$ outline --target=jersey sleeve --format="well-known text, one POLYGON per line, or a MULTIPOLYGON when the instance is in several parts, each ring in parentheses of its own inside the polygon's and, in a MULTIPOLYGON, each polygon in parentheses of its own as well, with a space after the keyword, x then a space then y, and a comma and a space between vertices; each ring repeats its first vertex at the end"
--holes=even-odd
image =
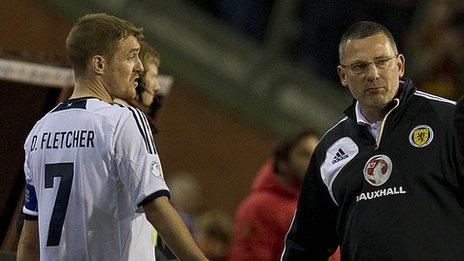
POLYGON ((286 236, 284 252, 282 256, 282 260, 326 260, 334 253, 337 248, 336 223, 337 223, 338 210, 322 180, 316 153, 312 158, 304 180, 302 190, 300 193, 296 212, 289 231, 286 236))
POLYGON ((133 108, 128 108, 131 113, 121 121, 120 125, 116 129, 114 147, 115 152, 117 173, 119 178, 131 195, 131 199, 134 206, 140 205, 148 200, 154 199, 159 196, 166 196, 170 197, 169 191, 164 179, 161 163, 154 143, 153 137, 145 115, 138 110, 133 108))
POLYGON ((32 181, 31 174, 31 170, 29 160, 30 156, 31 142, 34 142, 34 140, 31 141, 30 135, 26 140, 24 147, 25 154, 24 169, 25 179, 26 183, 25 188, 25 194, 23 208, 23 212, 27 218, 29 217, 33 218, 38 216, 38 205, 36 193, 34 185, 32 181))

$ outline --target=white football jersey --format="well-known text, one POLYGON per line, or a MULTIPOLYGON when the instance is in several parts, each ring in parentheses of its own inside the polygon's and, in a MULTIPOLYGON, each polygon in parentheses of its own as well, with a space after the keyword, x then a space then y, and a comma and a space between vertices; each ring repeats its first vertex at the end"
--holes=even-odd
POLYGON ((120 105, 106 103, 96 98, 79 98, 65 101, 61 103, 36 123, 25 143, 25 154, 26 198, 23 212, 29 215, 38 216, 41 260, 154 260, 154 251, 151 236, 152 230, 140 205, 142 201, 161 196, 169 196, 169 191, 165 183, 160 161, 146 117, 137 109, 120 105))

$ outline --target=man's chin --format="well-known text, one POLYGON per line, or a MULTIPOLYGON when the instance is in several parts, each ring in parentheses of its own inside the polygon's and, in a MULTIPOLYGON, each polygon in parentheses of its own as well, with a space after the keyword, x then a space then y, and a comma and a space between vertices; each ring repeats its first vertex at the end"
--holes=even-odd
POLYGON ((126 93, 127 98, 126 96, 124 99, 128 99, 133 100, 135 99, 137 94, 134 88, 134 90, 130 89, 132 90, 128 90, 130 91, 126 93))
POLYGON ((379 96, 377 97, 370 97, 370 98, 366 103, 365 105, 369 107, 374 108, 382 109, 386 106, 388 105, 389 101, 387 101, 388 99, 384 97, 379 96))

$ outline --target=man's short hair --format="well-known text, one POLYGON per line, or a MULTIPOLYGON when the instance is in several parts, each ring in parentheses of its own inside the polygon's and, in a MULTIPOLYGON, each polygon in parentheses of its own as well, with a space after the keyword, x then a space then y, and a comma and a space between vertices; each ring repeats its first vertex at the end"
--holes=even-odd
POLYGON ((120 40, 125 39, 130 36, 134 36, 139 40, 143 39, 142 28, 138 28, 128 21, 118 18, 114 16, 100 13, 90 14, 81 17, 71 30, 66 39, 66 45, 69 57, 75 73, 76 77, 85 74, 89 60, 95 55, 101 55, 107 59, 111 60, 117 49, 120 40))
POLYGON ((319 134, 314 130, 310 128, 306 128, 301 130, 295 134, 285 139, 280 141, 280 142, 275 149, 273 153, 274 159, 274 170, 276 173, 280 173, 279 166, 278 162, 287 161, 289 157, 291 150, 297 146, 304 138, 309 137, 313 137, 319 139, 319 134))
MULTIPOLYGON (((160 64, 160 56, 158 52, 147 43, 143 41, 140 42, 141 48, 139 54, 140 59, 144 67, 145 67, 149 64, 155 64, 158 68, 160 64)), ((145 69, 144 73, 144 75, 146 71, 145 69)))
POLYGON ((396 43, 392 35, 388 29, 382 25, 378 23, 370 21, 360 21, 351 25, 343 34, 340 40, 339 47, 339 58, 341 59, 346 44, 349 40, 356 39, 361 39, 378 34, 384 34, 388 38, 393 49, 395 53, 398 53, 396 43))

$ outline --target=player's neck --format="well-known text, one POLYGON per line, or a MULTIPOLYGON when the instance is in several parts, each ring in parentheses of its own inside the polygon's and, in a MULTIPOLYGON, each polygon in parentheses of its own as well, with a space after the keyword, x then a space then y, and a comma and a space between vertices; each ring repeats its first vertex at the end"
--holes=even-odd
POLYGON ((74 90, 72 95, 70 98, 90 97, 89 96, 98 98, 102 100, 103 101, 110 103, 112 102, 114 98, 110 96, 106 89, 101 82, 94 78, 90 78, 82 77, 78 79, 77 78, 74 90))

